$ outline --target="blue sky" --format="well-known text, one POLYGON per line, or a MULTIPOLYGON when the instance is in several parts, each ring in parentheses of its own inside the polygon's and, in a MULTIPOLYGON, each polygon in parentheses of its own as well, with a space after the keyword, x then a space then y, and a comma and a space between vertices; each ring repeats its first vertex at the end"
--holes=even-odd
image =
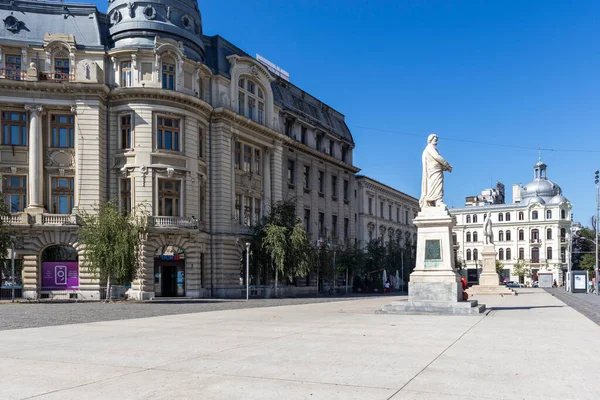
MULTIPOLYGON (((356 141, 355 164, 367 175, 416 197, 420 194, 420 156, 428 134, 435 131, 440 137, 439 150, 455 169, 447 175, 445 202, 455 206, 463 206, 465 196, 477 194, 498 180, 506 184, 508 197, 512 196, 512 183, 529 183, 538 154, 537 147, 542 146, 542 160, 548 164, 548 178, 559 184, 574 207, 575 220, 588 224, 595 211, 594 171, 600 168, 600 78, 600 50, 598 46, 600 1, 500 1, 404 0, 385 1, 311 0, 294 1, 264 0, 257 2, 231 0, 226 3, 200 1, 205 35, 219 34, 252 55, 259 53, 289 72, 294 83, 344 114, 356 141)), ((97 0, 100 10, 106 11, 106 1, 97 0)))

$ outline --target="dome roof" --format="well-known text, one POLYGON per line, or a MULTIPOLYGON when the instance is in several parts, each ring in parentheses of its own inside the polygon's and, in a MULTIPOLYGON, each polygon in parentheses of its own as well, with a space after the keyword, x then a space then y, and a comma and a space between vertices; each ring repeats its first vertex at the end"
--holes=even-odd
POLYGON ((109 0, 109 5, 107 13, 110 22, 109 37, 115 48, 153 48, 156 35, 182 42, 186 56, 197 61, 203 61, 205 53, 202 37, 202 20, 198 5, 197 0, 142 0, 134 2, 127 0, 109 0))
POLYGON ((529 204, 536 203, 543 205, 545 204, 545 200, 542 198, 538 196, 535 196, 531 197, 525 198, 523 202, 529 205, 529 204))
POLYGON ((548 202, 548 204, 557 205, 567 202, 569 201, 561 194, 559 194, 555 196, 548 202))
POLYGON ((546 172, 547 165, 540 161, 534 165, 534 180, 521 188, 521 196, 523 203, 529 204, 535 198, 538 203, 543 204, 550 201, 554 197, 562 194, 562 190, 559 185, 547 179, 546 172), (541 202, 536 199, 542 200, 541 202))

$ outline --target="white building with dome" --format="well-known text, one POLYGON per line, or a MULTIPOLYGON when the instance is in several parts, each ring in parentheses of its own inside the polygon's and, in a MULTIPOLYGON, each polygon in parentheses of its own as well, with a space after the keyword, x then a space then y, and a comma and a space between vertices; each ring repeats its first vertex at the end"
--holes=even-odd
POLYGON ((562 285, 564 272, 570 260, 571 204, 563 194, 560 186, 547 178, 547 165, 540 161, 534 165, 534 179, 526 185, 513 185, 512 203, 505 203, 504 186, 499 183, 497 188, 484 190, 481 195, 466 198, 466 207, 449 209, 456 218, 457 224, 453 231, 454 248, 456 257, 462 263, 470 283, 477 283, 482 265, 481 253, 484 245, 483 225, 487 213, 491 212, 493 233, 497 259, 504 264, 503 278, 525 283, 537 280, 538 272, 551 272, 557 283, 562 285), (519 277, 514 274, 513 267, 520 260, 526 265, 527 275, 519 277))

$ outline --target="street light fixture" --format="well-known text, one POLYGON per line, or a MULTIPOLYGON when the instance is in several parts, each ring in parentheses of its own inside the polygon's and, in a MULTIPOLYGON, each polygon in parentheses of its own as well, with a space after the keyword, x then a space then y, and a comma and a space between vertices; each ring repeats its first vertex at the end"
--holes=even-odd
POLYGON ((595 231, 595 285, 596 287, 594 288, 597 296, 600 295, 598 288, 599 277, 598 262, 598 223, 599 201, 599 181, 600 171, 596 169, 595 174, 596 198, 596 208, 595 231))

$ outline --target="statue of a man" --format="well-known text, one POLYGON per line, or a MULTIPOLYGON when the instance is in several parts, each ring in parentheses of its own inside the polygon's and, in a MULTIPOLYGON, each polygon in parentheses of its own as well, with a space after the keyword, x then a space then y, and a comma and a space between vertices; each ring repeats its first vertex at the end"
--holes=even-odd
POLYGON ((490 244, 494 244, 493 232, 492 229, 491 212, 487 212, 484 225, 484 231, 485 243, 486 245, 490 244))
POLYGON ((441 156, 436 147, 438 142, 438 137, 435 133, 428 136, 428 144, 422 154, 422 191, 420 201, 419 201, 421 209, 428 207, 444 206, 442 201, 443 195, 443 171, 452 172, 452 166, 441 156))

